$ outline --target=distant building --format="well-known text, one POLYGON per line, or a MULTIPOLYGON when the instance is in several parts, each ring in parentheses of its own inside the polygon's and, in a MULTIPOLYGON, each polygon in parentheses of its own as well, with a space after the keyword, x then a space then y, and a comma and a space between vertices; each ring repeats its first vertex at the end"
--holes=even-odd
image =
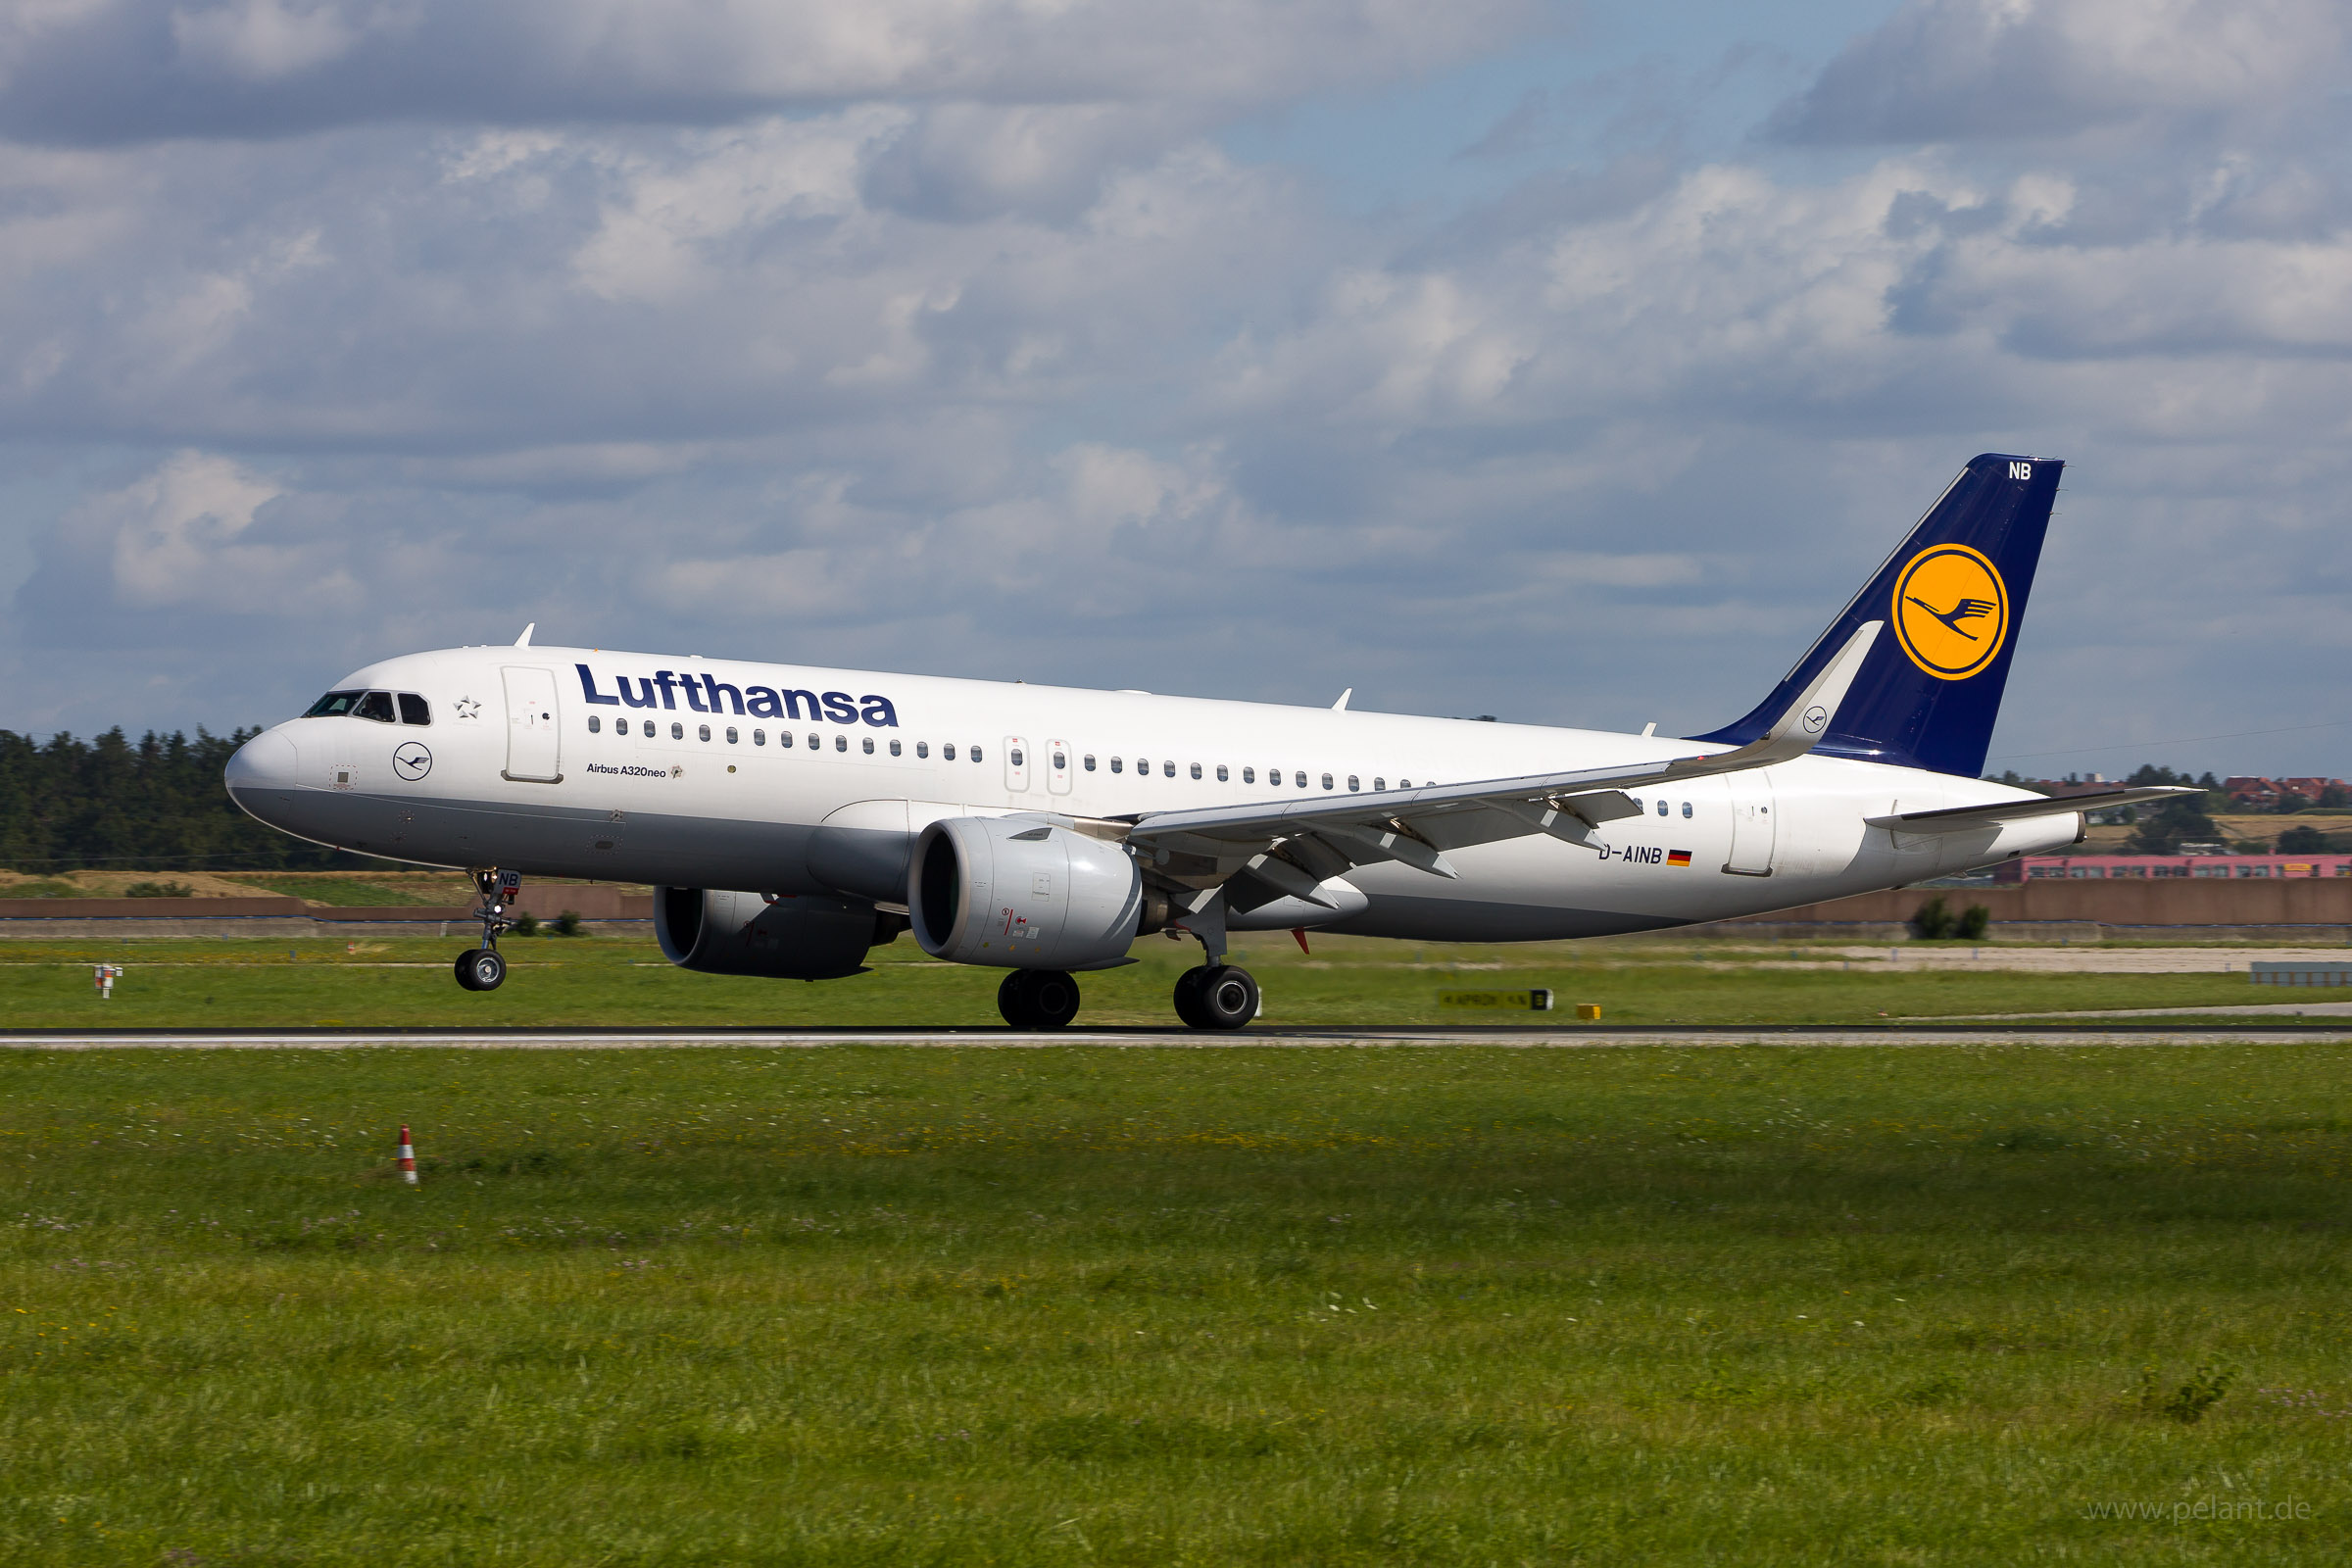
POLYGON ((2306 803, 2318 804, 2326 792, 2346 790, 2345 781, 2339 778, 2308 777, 2274 778, 2255 776, 2233 776, 2224 780, 2222 786, 2233 806, 2250 810, 2273 810, 2287 796, 2300 796, 2306 803))
POLYGON ((2182 877, 2241 879, 2352 877, 2352 857, 2338 855, 2184 857, 2023 857, 2001 862, 1991 869, 1994 882, 2005 883, 2046 879, 2118 879, 2182 877))

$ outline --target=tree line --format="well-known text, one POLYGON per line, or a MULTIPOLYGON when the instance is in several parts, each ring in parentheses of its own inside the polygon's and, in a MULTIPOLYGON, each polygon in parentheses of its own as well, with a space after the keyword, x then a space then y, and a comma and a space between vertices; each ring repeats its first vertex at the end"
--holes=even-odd
POLYGON ((150 731, 134 743, 118 727, 87 741, 60 732, 45 741, 0 729, 0 864, 19 872, 41 874, 86 868, 246 870, 356 868, 381 862, 295 839, 250 818, 231 802, 221 780, 226 760, 259 727, 217 737, 199 726, 193 739, 177 731, 165 735, 150 731))
MULTIPOLYGON (((2250 814, 2234 805, 2211 770, 2195 776, 2155 764, 2142 764, 2120 783, 2132 786, 2161 785, 2187 786, 2204 792, 2143 807, 2119 808, 2114 818, 2133 824, 2134 831, 2124 846, 2129 854, 2176 855, 2183 845, 2228 843, 2239 852, 2269 851, 2284 854, 2352 853, 2352 835, 2327 833, 2309 824, 2287 825, 2271 843, 2256 839, 2230 841, 2212 813, 2250 814)), ((2286 796, 2271 814, 2286 815, 2315 807, 2332 809, 2352 805, 2344 791, 2330 786, 2315 804, 2295 795, 2286 796)), ((2010 769, 1996 781, 2032 790, 2038 786, 2010 769)), ((2079 782, 2071 774, 2064 782, 2079 782)))

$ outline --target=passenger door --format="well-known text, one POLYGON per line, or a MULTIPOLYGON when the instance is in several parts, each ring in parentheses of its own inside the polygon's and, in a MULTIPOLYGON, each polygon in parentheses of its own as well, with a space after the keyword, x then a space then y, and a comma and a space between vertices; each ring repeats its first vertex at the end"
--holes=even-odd
POLYGON ((509 666, 503 668, 508 723, 508 759, 504 776, 513 781, 561 782, 557 684, 553 671, 544 668, 509 666))
POLYGON ((1723 871, 1738 875, 1766 876, 1772 874, 1776 838, 1773 786, 1767 769, 1750 769, 1726 775, 1731 810, 1731 844, 1723 871))

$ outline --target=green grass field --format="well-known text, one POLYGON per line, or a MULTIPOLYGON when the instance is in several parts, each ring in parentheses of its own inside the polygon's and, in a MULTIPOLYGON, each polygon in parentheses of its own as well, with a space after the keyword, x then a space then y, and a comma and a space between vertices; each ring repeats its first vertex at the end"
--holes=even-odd
MULTIPOLYGON (((512 975, 500 992, 479 996, 459 990, 448 968, 465 938, 363 942, 186 940, 0 943, 0 1025, 15 1027, 147 1027, 570 1025, 995 1025, 998 972, 928 961, 909 937, 874 952, 870 974, 818 984, 687 973, 667 965, 647 938, 507 939, 512 975), (106 958, 127 968, 112 1002, 98 1001, 88 965, 106 958)), ((1311 957, 1278 933, 1240 941, 1235 956, 1261 979, 1267 1025, 1326 1026, 1509 1021, 1509 1015, 1444 1011, 1437 999, 1444 988, 1554 988, 1562 1013, 1580 1002, 1601 1004, 1604 1024, 1855 1023, 1917 1017, 2086 1008, 2214 1005, 2278 999, 2235 975, 2091 974, 1945 971, 1771 967, 1712 942, 1441 947, 1317 936, 1311 957)), ((1198 961, 1199 947, 1152 938, 1137 944, 1133 966, 1085 976, 1081 1024, 1173 1026, 1170 990, 1178 972, 1198 961)))
POLYGON ((50 1564, 805 1564, 2237 1563, 2340 1561, 2352 1503, 2352 1306, 2347 1306, 2352 1047, 2153 1049, 915 1049, 0 1053, 1 1560, 50 1564), (386 1156, 402 1120, 417 1129, 425 1185, 398 1186, 386 1156))

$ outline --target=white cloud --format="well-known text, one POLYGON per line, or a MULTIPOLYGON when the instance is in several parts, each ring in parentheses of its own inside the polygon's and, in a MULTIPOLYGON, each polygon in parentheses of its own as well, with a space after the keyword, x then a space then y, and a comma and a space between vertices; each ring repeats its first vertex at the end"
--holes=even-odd
POLYGON ((624 153, 611 160, 618 188, 605 204, 599 227, 576 251, 573 265, 584 286, 603 299, 662 303, 693 289, 730 282, 740 271, 715 253, 732 238, 791 221, 836 222, 857 213, 858 173, 875 144, 892 138, 906 126, 906 115, 887 108, 869 107, 812 122, 769 120, 737 130, 689 134, 669 158, 624 153))
MULTIPOLYGON (((173 9, 169 20, 181 58, 200 73, 209 70, 249 82, 264 82, 300 74, 341 59, 359 44, 366 28, 333 0, 230 0, 226 3, 173 9)), ((372 7, 376 20, 395 20, 405 6, 372 7)))
POLYGON ((133 483, 85 503, 63 522, 74 552, 105 559, 114 604, 125 610, 192 609, 229 614, 283 613, 294 604, 307 615, 356 609, 355 583, 328 540, 275 537, 255 525, 263 508, 286 494, 282 487, 218 455, 183 450, 133 483))
POLYGON ((618 119, 692 124, 885 98, 971 104, 1205 103, 1233 107, 1285 99, 1302 89, 1374 81, 1466 54, 1545 23, 1537 0, 1459 0, 1443 8, 1376 0, 1211 0, 1180 8, 1129 0, 20 0, 15 20, 0 20, 0 129, 34 138, 108 141, 187 135, 279 135, 359 122, 401 121, 550 124, 618 119))
POLYGON ((2333 0, 1912 0, 1892 20, 1847 46, 1807 92, 1782 109, 1775 127, 1794 139, 1830 141, 1935 141, 2064 134, 2122 122, 2192 114, 2256 119, 2322 83, 2340 78, 2347 41, 2346 14, 2333 0))

